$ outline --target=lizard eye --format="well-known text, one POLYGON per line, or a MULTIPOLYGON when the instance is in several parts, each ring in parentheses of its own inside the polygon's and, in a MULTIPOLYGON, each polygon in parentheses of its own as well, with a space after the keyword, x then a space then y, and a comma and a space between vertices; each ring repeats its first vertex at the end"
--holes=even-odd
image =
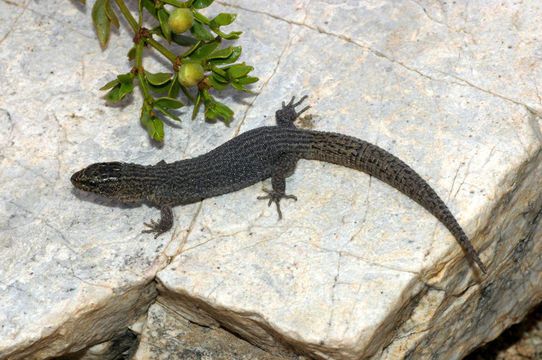
POLYGON ((122 165, 119 163, 113 162, 115 163, 109 163, 108 165, 108 169, 113 172, 120 172, 122 168, 122 165))
POLYGON ((106 180, 110 178, 111 178, 111 174, 101 173, 103 174, 99 174, 98 177, 102 180, 106 180))
POLYGON ((122 164, 115 162, 110 163, 101 163, 90 165, 95 167, 92 170, 93 174, 96 179, 106 180, 111 178, 115 178, 121 175, 122 168, 122 164))

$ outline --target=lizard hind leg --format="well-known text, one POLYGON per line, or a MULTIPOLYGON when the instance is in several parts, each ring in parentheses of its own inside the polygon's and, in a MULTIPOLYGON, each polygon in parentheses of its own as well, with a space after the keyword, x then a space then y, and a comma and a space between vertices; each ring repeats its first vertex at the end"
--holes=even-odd
POLYGON ((161 207, 161 217, 159 223, 151 219, 150 223, 144 223, 149 229, 142 230, 142 233, 155 233, 155 238, 171 229, 173 222, 173 215, 171 207, 165 205, 161 207))
POLYGON ((257 200, 269 200, 268 205, 269 207, 273 201, 276 205, 279 220, 282 219, 282 213, 280 209, 280 199, 292 199, 297 201, 297 197, 293 195, 289 195, 285 193, 285 178, 293 174, 298 158, 295 154, 286 154, 280 157, 278 164, 274 169, 272 175, 272 190, 262 189, 268 194, 263 196, 259 196, 257 200))
POLYGON ((295 108, 301 104, 301 103, 309 96, 305 95, 298 101, 294 103, 295 97, 294 95, 288 104, 282 103, 282 108, 276 111, 275 116, 277 125, 283 127, 294 127, 294 121, 304 112, 308 110, 310 106, 305 107, 299 111, 296 111, 295 108))

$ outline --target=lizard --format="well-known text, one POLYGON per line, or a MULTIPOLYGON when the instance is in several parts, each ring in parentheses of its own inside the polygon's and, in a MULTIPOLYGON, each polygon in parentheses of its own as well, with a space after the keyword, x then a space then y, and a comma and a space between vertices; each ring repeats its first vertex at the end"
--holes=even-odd
POLYGON ((428 183, 406 163, 380 147, 360 139, 339 133, 301 129, 294 126, 294 121, 311 106, 307 106, 299 111, 295 110, 308 96, 304 96, 296 102, 294 97, 275 113, 276 125, 259 127, 240 134, 207 153, 193 158, 167 163, 163 160, 154 165, 146 165, 118 162, 105 162, 92 164, 72 175, 71 182, 78 189, 125 202, 147 201, 160 208, 161 220, 143 224, 148 228, 142 232, 155 233, 155 238, 169 230, 173 224, 172 207, 196 202, 212 197, 236 191, 271 177, 272 190, 263 190, 268 194, 257 198, 268 201, 268 206, 275 202, 279 220, 283 217, 279 204, 281 199, 298 199, 293 195, 287 195, 285 191, 285 179, 294 173, 297 161, 301 159, 322 161, 340 165, 364 172, 388 184, 403 193, 423 207, 443 224, 456 239, 471 260, 486 274, 487 270, 467 236, 447 206, 428 183))

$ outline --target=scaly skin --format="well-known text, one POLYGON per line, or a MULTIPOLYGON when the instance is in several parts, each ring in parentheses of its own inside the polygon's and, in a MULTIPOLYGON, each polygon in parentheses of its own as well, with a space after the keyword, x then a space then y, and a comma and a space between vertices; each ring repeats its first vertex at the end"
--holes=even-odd
POLYGON ((295 109, 306 97, 296 103, 292 101, 276 112, 277 126, 260 127, 241 134, 204 155, 168 164, 162 161, 153 166, 117 162, 97 163, 75 173, 71 178, 73 185, 82 190, 127 202, 147 200, 161 207, 161 218, 159 222, 152 221, 144 232, 154 232, 157 236, 169 230, 173 225, 172 206, 191 203, 241 189, 268 178, 272 177, 272 189, 258 199, 267 199, 276 204, 280 219, 281 215, 279 203, 282 198, 297 198, 285 194, 285 178, 292 174, 299 159, 317 160, 337 164, 364 172, 394 187, 421 205, 446 226, 473 261, 486 273, 486 269, 466 235, 448 208, 432 188, 411 168, 401 160, 377 146, 359 139, 342 134, 298 129, 292 123, 307 107, 297 113, 295 109))

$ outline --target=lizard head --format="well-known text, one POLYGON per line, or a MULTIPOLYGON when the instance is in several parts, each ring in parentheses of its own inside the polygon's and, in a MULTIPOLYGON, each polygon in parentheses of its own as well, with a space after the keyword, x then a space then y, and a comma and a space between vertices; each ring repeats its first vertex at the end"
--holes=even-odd
POLYGON ((104 163, 95 163, 75 173, 71 177, 71 181, 74 186, 79 189, 106 197, 123 201, 136 201, 140 199, 133 190, 133 188, 127 180, 127 171, 126 167, 132 165, 118 162, 108 162, 104 163))

